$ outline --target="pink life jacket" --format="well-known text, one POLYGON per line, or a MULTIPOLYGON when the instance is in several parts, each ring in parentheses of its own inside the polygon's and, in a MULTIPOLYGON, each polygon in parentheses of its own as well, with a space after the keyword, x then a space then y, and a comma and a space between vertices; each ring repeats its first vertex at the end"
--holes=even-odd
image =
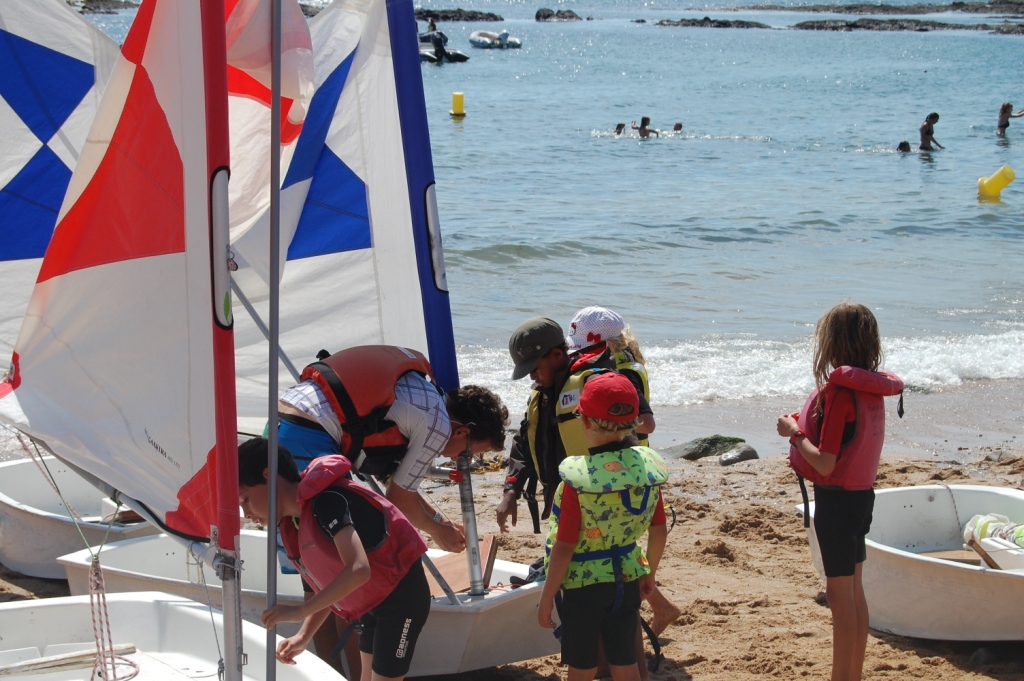
MULTIPOLYGON (((877 474, 885 433, 884 397, 900 394, 904 386, 900 377, 888 372, 873 372, 843 365, 831 373, 823 390, 827 399, 829 394, 844 388, 852 390, 857 412, 854 438, 841 447, 835 467, 830 475, 824 476, 817 472, 800 453, 795 446, 791 446, 789 457, 790 465, 798 475, 816 484, 840 487, 847 490, 867 490, 872 488, 877 474)), ((817 388, 807 399, 798 419, 798 425, 817 448, 821 435, 821 425, 814 416, 818 393, 817 388)))
POLYGON ((331 609, 349 622, 353 622, 380 604, 394 589, 410 568, 428 550, 424 540, 399 509, 386 499, 344 477, 352 467, 350 461, 342 456, 333 455, 316 458, 304 472, 298 488, 298 500, 301 510, 298 526, 287 520, 280 525, 282 539, 287 555, 315 592, 319 592, 346 568, 334 542, 323 533, 313 517, 312 502, 316 495, 330 487, 340 487, 363 497, 384 514, 386 537, 377 547, 363 546, 371 569, 370 580, 333 605, 331 609))

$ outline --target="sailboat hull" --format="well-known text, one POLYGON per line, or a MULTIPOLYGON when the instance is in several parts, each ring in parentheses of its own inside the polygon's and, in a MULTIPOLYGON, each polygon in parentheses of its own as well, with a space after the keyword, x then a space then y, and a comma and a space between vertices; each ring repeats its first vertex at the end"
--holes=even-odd
MULTIPOLYGON (((492 589, 485 598, 472 599, 463 593, 459 597, 463 607, 455 607, 445 598, 434 598, 427 624, 419 637, 409 676, 458 673, 558 653, 558 643, 549 630, 533 625, 540 592, 539 585, 533 584, 514 590, 507 588, 511 576, 525 577, 528 569, 525 565, 497 560, 492 573, 492 589), (522 622, 521 626, 509 627, 508 622, 522 622)), ((111 592, 150 590, 166 591, 204 602, 207 596, 194 561, 186 562, 188 550, 168 535, 157 535, 107 545, 101 555, 106 587, 111 592)), ((243 559, 247 557, 242 577, 242 615, 249 622, 257 622, 266 605, 265 582, 266 532, 243 529, 240 544, 243 559)), ((87 593, 89 556, 88 550, 61 557, 73 595, 87 593)), ((299 575, 282 573, 278 571, 278 603, 299 604, 303 598, 299 575)), ((219 583, 207 568, 205 578, 210 581, 209 596, 216 608, 222 602, 219 583)), ((278 627, 278 633, 287 636, 297 632, 297 623, 287 623, 278 627)), ((445 552, 431 550, 430 555, 436 558, 445 552)))
MULTIPOLYGON (((82 548, 100 544, 107 535, 108 525, 101 519, 114 511, 114 506, 94 487, 54 458, 44 457, 45 463, 62 495, 83 520, 79 525, 87 543, 83 545, 83 539, 59 496, 39 470, 36 462, 26 459, 0 463, 0 562, 7 568, 29 576, 62 580, 65 576, 63 567, 57 562, 57 557, 82 548)), ((116 541, 156 534, 159 529, 145 521, 131 524, 113 523, 106 541, 116 541)))
MULTIPOLYGON (((124 656, 139 666, 139 678, 149 681, 165 679, 216 679, 219 654, 217 640, 223 634, 221 612, 211 613, 205 605, 172 594, 147 592, 141 593, 109 594, 106 599, 112 638, 115 645, 132 644, 137 651, 124 656)), ((93 623, 88 595, 0 604, 0 631, 4 632, 0 646, 0 673, 6 665, 36 661, 44 657, 95 650, 93 623)), ((297 665, 277 665, 277 678, 281 681, 313 681, 339 678, 335 671, 312 654, 304 653, 297 657, 297 665)), ((248 657, 243 679, 266 679, 265 659, 266 631, 255 625, 243 623, 243 644, 248 657)), ((67 681, 89 677, 91 663, 87 661, 76 668, 31 673, 33 681, 67 681)))

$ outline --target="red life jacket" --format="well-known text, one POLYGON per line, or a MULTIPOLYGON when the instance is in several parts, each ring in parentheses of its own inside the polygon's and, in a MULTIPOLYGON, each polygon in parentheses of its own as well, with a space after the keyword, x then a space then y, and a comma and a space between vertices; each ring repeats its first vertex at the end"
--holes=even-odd
MULTIPOLYGON (((823 389, 826 398, 842 388, 853 391, 857 414, 854 437, 841 447, 835 467, 830 475, 823 476, 815 470, 799 452, 795 446, 791 446, 789 457, 790 465, 798 475, 817 484, 840 487, 849 490, 867 490, 872 488, 877 474, 885 433, 884 396, 898 395, 903 389, 903 382, 897 375, 887 372, 874 372, 847 366, 834 369, 823 389)), ((816 447, 820 444, 821 425, 814 416, 818 394, 816 389, 807 399, 798 419, 798 425, 816 447)))
POLYGON ((298 487, 298 501, 301 511, 298 527, 287 519, 280 526, 283 544, 287 555, 315 592, 319 592, 344 570, 345 566, 333 541, 321 531, 313 516, 312 503, 315 496, 329 487, 340 487, 363 497, 384 514, 386 535, 384 541, 376 547, 363 546, 371 569, 370 580, 330 607, 351 623, 380 604, 394 589, 410 568, 428 548, 419 533, 398 509, 385 498, 345 478, 352 465, 344 456, 331 455, 315 459, 305 471, 298 487))
POLYGON ((329 401, 341 424, 343 435, 339 450, 352 461, 359 472, 384 478, 393 474, 407 451, 408 441, 402 434, 395 423, 384 418, 395 400, 395 384, 405 373, 416 372, 433 380, 432 369, 427 359, 417 351, 395 346, 374 345, 348 348, 307 366, 300 377, 303 381, 312 380, 319 386, 329 401))

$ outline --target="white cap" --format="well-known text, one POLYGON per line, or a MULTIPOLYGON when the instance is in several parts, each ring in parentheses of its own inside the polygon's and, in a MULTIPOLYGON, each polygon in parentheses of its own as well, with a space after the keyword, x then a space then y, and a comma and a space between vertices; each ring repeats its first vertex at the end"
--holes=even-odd
POLYGON ((574 316, 570 324, 570 333, 565 339, 569 351, 573 352, 620 336, 625 328, 624 320, 615 312, 599 306, 591 306, 579 310, 574 316))

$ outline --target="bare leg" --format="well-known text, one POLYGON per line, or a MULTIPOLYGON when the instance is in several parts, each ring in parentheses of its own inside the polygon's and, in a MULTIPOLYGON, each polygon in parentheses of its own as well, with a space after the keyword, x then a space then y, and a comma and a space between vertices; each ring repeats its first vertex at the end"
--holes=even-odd
POLYGON ((651 627, 656 636, 660 636, 667 627, 678 619, 682 613, 679 607, 674 604, 663 594, 659 588, 655 587, 654 592, 646 599, 652 610, 653 616, 651 627))
POLYGON ((586 669, 579 669, 569 666, 567 674, 567 681, 593 681, 597 672, 597 667, 586 669))
MULTIPOLYGON (((339 630, 335 620, 337 616, 333 612, 313 635, 314 648, 318 657, 326 662, 340 674, 345 674, 340 660, 334 661, 330 659, 339 638, 339 630)), ((308 601, 314 594, 310 592, 304 592, 304 600, 308 601)))
POLYGON ((857 647, 858 627, 858 618, 854 584, 856 576, 826 577, 826 594, 833 620, 833 657, 831 681, 855 681, 856 677, 850 675, 857 647))
POLYGON ((857 681, 861 679, 866 650, 869 627, 869 616, 868 607, 863 589, 862 578, 863 562, 856 565, 854 579, 854 603, 857 617, 853 655, 851 660, 850 677, 851 681, 857 681))
POLYGON ((640 675, 636 665, 621 666, 615 665, 609 665, 613 681, 640 681, 640 675))

